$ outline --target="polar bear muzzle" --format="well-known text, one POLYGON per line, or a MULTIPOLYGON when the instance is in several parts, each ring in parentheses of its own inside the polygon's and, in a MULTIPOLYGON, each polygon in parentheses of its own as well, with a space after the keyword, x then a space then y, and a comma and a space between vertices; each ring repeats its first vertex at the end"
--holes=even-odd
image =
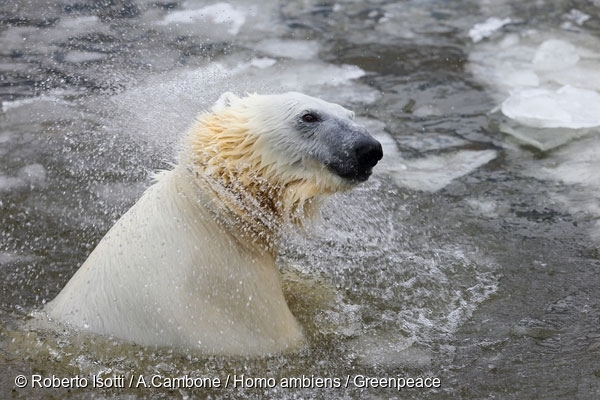
POLYGON ((347 156, 341 163, 335 163, 327 166, 336 174, 343 178, 351 181, 362 182, 367 180, 371 174, 373 168, 383 156, 382 147, 380 143, 369 135, 367 134, 359 137, 345 152, 347 156))
POLYGON ((334 118, 329 121, 325 121, 320 133, 321 139, 326 145, 327 150, 320 160, 335 174, 348 181, 355 183, 363 182, 367 180, 371 174, 373 168, 383 156, 382 145, 370 135, 364 127, 347 120, 334 118))

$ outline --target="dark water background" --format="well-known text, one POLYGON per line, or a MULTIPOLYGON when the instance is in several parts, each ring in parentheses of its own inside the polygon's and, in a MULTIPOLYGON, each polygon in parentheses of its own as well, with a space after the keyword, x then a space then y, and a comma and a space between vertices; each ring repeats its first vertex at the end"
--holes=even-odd
POLYGON ((506 119, 496 111, 499 93, 472 68, 472 55, 491 47, 487 57, 502 53, 501 35, 517 34, 537 45, 536 37, 567 37, 600 54, 600 4, 593 1, 322 1, 263 2, 99 1, 0 1, 0 277, 0 398, 256 398, 333 398, 594 399, 600 397, 600 287, 598 172, 599 137, 593 129, 584 137, 543 152, 500 131, 506 119), (289 237, 280 260, 290 306, 307 333, 308 345, 298 353, 254 359, 219 358, 169 349, 147 349, 110 339, 24 328, 32 313, 57 294, 107 230, 149 184, 152 171, 170 166, 180 136, 196 114, 224 92, 300 90, 351 107, 375 135, 385 142, 386 159, 368 184, 331 200, 310 237, 289 237), (276 380, 271 388, 183 389, 65 389, 15 388, 16 375, 95 376, 226 377, 233 374, 276 380), (442 386, 430 389, 396 389, 348 387, 286 389, 279 382, 287 377, 345 378, 360 375, 375 377, 437 377, 442 386), (513 21, 480 44, 472 42, 468 30, 492 16, 513 21), (217 4, 217 13, 202 18, 192 11, 217 4), (573 9, 589 16, 583 23, 573 22, 573 9), (192 25, 177 20, 184 16, 197 18, 192 25), (560 174, 573 165, 574 175, 560 174))

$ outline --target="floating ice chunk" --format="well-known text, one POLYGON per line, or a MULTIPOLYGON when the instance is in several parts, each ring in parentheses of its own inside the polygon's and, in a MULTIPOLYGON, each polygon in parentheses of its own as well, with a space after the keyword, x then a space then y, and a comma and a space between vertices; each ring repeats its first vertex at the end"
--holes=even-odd
MULTIPOLYGON (((524 86, 544 86, 550 88, 555 82, 561 85, 569 85, 589 89, 600 89, 600 75, 598 71, 600 64, 600 55, 594 49, 598 47, 596 40, 590 37, 571 37, 573 42, 577 40, 577 45, 565 40, 554 37, 546 40, 539 44, 535 38, 510 34, 495 43, 490 42, 478 45, 474 51, 469 55, 470 62, 469 67, 476 77, 496 89, 505 92, 524 86)), ((544 34, 545 38, 552 35, 544 34)))
POLYGON ((585 63, 579 62, 577 65, 567 70, 555 71, 546 74, 545 79, 553 81, 561 85, 566 85, 600 91, 600 75, 599 71, 600 65, 597 63, 585 63))
POLYGON ((65 13, 60 17, 51 35, 47 29, 40 31, 40 35, 45 35, 49 41, 48 43, 58 43, 68 39, 76 37, 83 34, 88 34, 91 32, 101 32, 108 33, 110 29, 110 24, 104 24, 98 16, 76 16, 65 13))
POLYGON ((341 65, 340 67, 331 65, 332 66, 328 65, 327 68, 328 75, 328 79, 326 83, 333 86, 337 86, 345 83, 351 80, 357 79, 364 76, 366 74, 364 70, 354 65, 341 65), (334 73, 334 69, 338 71, 338 74, 334 73))
POLYGON ((265 70, 268 75, 259 77, 266 82, 270 82, 274 88, 278 88, 279 91, 284 90, 296 90, 309 91, 314 95, 312 88, 320 88, 326 92, 331 92, 330 87, 341 87, 348 84, 352 81, 365 75, 365 71, 358 67, 353 65, 335 65, 309 61, 303 62, 298 61, 285 63, 283 59, 278 65, 279 67, 276 72, 269 70, 265 70), (322 88, 325 86, 329 88, 322 88))
POLYGON ((501 130, 543 151, 549 150, 585 135, 600 125, 600 56, 597 51, 598 45, 597 39, 583 34, 573 35, 563 32, 539 32, 535 35, 507 35, 496 43, 490 42, 479 44, 470 55, 470 68, 476 77, 490 86, 493 96, 498 99, 502 113, 511 119, 506 123, 501 125, 501 130))
MULTIPOLYGON (((600 188, 600 159, 588 160, 570 159, 553 168, 543 168, 548 175, 553 176, 556 180, 570 184, 578 184, 593 188, 593 193, 597 193, 600 188)), ((596 146, 593 156, 598 158, 598 146, 596 146)), ((593 201, 597 207, 597 201, 593 201)))
MULTIPOLYGON (((597 196, 600 191, 600 157, 600 135, 591 135, 583 139, 575 141, 557 150, 544 159, 531 161, 525 171, 527 175, 544 180, 551 180, 562 183, 560 193, 553 195, 553 201, 562 203, 572 213, 584 213, 590 216, 589 220, 600 218, 600 203, 597 196)), ((593 240, 600 242, 600 219, 589 229, 593 240)))
POLYGON ((525 125, 540 128, 556 128, 560 127, 576 129, 600 126, 600 95, 595 91, 568 86, 564 86, 556 91, 544 88, 526 89, 515 91, 502 103, 501 110, 504 115, 525 125))
POLYGON ((496 157, 497 153, 493 150, 474 151, 466 150, 461 150, 456 152, 440 155, 434 155, 416 159, 402 160, 406 170, 394 174, 395 181, 402 186, 417 190, 432 192, 436 192, 444 188, 454 180, 466 175, 492 160, 496 157))
POLYGON ((499 42, 498 45, 503 49, 513 48, 513 47, 518 45, 521 41, 519 35, 514 33, 509 33, 502 37, 499 42))
POLYGON ((298 40, 268 39, 264 39, 251 46, 254 49, 260 51, 275 57, 282 57, 286 58, 307 60, 316 58, 320 47, 316 41, 298 40))
POLYGON ((575 22, 577 25, 581 25, 591 18, 588 14, 584 13, 579 10, 576 9, 572 9, 569 13, 564 15, 564 18, 571 21, 575 22))
POLYGON ((431 192, 439 191, 456 179, 466 175, 495 158, 497 154, 494 150, 473 151, 467 150, 460 150, 455 152, 412 159, 404 159, 398 149, 394 140, 390 135, 382 133, 372 135, 382 144, 384 156, 376 168, 378 172, 392 176, 399 185, 415 190, 431 192))
POLYGON ((268 68, 272 66, 276 63, 276 60, 275 60, 271 58, 264 57, 262 58, 254 58, 250 61, 250 65, 257 68, 262 69, 268 68))
POLYGON ((101 19, 97 16, 80 16, 72 17, 67 15, 61 17, 57 24, 57 29, 62 29, 69 30, 73 32, 79 32, 87 30, 91 31, 101 25, 101 19))
MULTIPOLYGON (((312 86, 306 90, 314 96, 324 98, 331 102, 345 104, 352 103, 364 105, 365 104, 372 104, 381 98, 381 93, 377 90, 368 85, 349 81, 341 85, 338 85, 334 91, 331 90, 325 86, 312 86)), ((292 87, 287 90, 297 90, 292 87)))
MULTIPOLYGON (((555 180, 569 184, 583 186, 592 189, 593 193, 598 193, 600 190, 600 159, 598 156, 600 153, 600 137, 590 137, 581 141, 574 142, 567 146, 555 152, 542 168, 536 165, 535 175, 544 178, 551 178, 555 180)), ((597 196, 590 196, 594 203, 598 204, 597 196)))
POLYGON ((39 186, 43 184, 46 180, 47 173, 45 168, 40 164, 31 164, 24 167, 19 170, 17 176, 32 186, 39 186))
POLYGON ((509 134, 517 139, 542 151, 547 151, 563 145, 573 140, 586 135, 591 132, 591 129, 546 128, 537 128, 521 125, 517 123, 501 123, 500 130, 505 133, 509 134))
MULTIPOLYGON (((576 35, 562 31, 539 32, 504 35, 496 41, 489 41, 474 46, 469 58, 469 70, 491 90, 491 95, 501 104, 498 108, 510 119, 501 125, 501 130, 543 151, 555 148, 598 129, 600 125, 600 59, 598 39, 582 32, 576 35)), ((569 19, 578 15, 575 11, 569 19)))
POLYGON ((468 67, 477 78, 493 90, 492 94, 500 101, 504 100, 510 91, 515 88, 524 86, 533 87, 539 86, 543 80, 539 73, 535 71, 531 61, 535 52, 535 48, 521 41, 517 35, 511 34, 501 39, 498 43, 488 42, 477 46, 475 51, 471 52, 468 67))
POLYGON ((227 32, 232 35, 237 35, 240 29, 246 21, 246 14, 228 3, 220 2, 198 9, 174 11, 170 13, 159 23, 160 25, 179 24, 189 24, 207 22, 214 24, 225 24, 229 25, 227 32))
POLYGON ((102 60, 107 58, 108 56, 107 54, 98 52, 80 51, 69 51, 64 57, 64 61, 70 63, 81 63, 92 62, 102 60))
POLYGON ((469 37, 476 43, 490 36, 504 26, 512 22, 510 18, 506 18, 502 19, 495 17, 489 17, 485 22, 476 24, 469 30, 469 37))
POLYGON ((407 147, 422 152, 441 150, 467 145, 469 142, 463 139, 457 137, 434 133, 423 133, 419 134, 398 136, 395 138, 397 143, 404 147, 407 147))
POLYGON ((540 80, 538 75, 532 70, 525 69, 523 70, 516 70, 510 71, 506 74, 504 83, 509 86, 513 87, 526 86, 536 87, 540 85, 540 80))
POLYGON ((551 39, 542 43, 537 50, 534 56, 532 63, 535 69, 541 71, 557 71, 567 69, 576 65, 580 58, 577 49, 574 45, 567 41, 556 39, 551 39))

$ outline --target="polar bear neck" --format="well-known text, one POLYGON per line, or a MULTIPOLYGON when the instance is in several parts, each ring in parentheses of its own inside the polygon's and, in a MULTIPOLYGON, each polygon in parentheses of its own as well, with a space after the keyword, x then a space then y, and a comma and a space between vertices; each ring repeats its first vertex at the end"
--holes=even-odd
POLYGON ((271 251, 275 246, 276 240, 284 227, 294 225, 302 227, 315 216, 323 197, 335 191, 314 180, 305 177, 289 174, 274 161, 266 162, 262 154, 264 144, 260 143, 260 135, 249 132, 248 121, 243 114, 225 111, 215 114, 207 113, 201 114, 188 133, 180 161, 193 172, 198 184, 209 188, 228 211, 234 215, 239 233, 254 242, 266 245, 271 251))

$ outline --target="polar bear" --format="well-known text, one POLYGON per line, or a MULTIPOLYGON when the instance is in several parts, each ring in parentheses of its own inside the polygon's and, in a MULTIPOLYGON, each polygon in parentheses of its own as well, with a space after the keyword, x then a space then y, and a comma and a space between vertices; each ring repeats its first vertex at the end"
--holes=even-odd
POLYGON ((303 342, 303 333, 285 301, 276 263, 278 235, 287 227, 298 224, 313 215, 324 197, 335 192, 346 190, 367 179, 382 156, 382 147, 364 128, 353 121, 354 114, 341 106, 302 94, 292 92, 282 94, 237 96, 231 93, 223 94, 209 112, 201 113, 184 138, 177 162, 172 170, 159 173, 155 182, 109 231, 57 297, 46 305, 45 310, 52 320, 85 331, 115 337, 143 345, 194 348, 210 354, 255 355, 274 353, 296 348, 303 342))

